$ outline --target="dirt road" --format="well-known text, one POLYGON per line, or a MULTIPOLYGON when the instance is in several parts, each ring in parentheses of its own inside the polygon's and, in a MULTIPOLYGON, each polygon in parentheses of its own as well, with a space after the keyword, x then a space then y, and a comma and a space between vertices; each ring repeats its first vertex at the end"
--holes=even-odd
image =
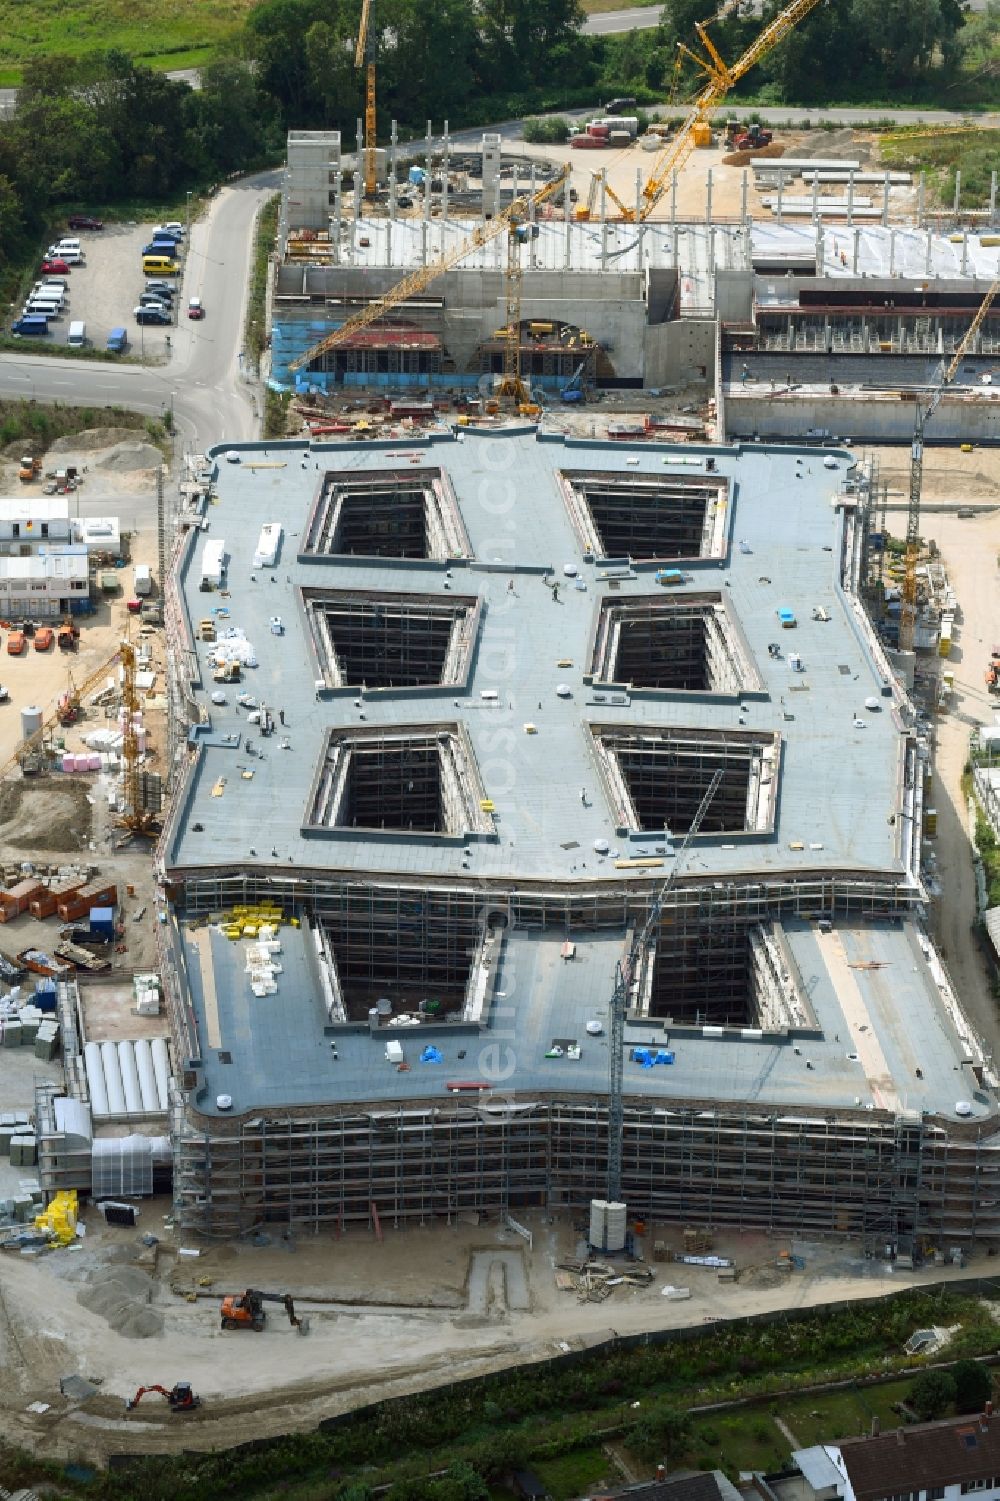
MULTIPOLYGON (((164 1316, 163 1333, 147 1339, 126 1339, 76 1298, 90 1276, 132 1264, 139 1248, 136 1232, 110 1229, 91 1211, 84 1246, 37 1262, 7 1256, 0 1277, 0 1425, 12 1438, 51 1457, 73 1455, 101 1463, 109 1453, 176 1451, 179 1420, 151 1401, 126 1420, 123 1403, 142 1384, 190 1379, 205 1402, 202 1411, 183 1421, 183 1444, 191 1448, 226 1447, 248 1438, 312 1428, 320 1419, 364 1403, 584 1347, 618 1333, 690 1325, 782 1307, 805 1307, 832 1299, 877 1296, 921 1281, 921 1274, 896 1275, 848 1244, 794 1245, 807 1264, 800 1274, 751 1275, 737 1286, 719 1284, 712 1270, 663 1264, 649 1289, 618 1288, 605 1303, 584 1303, 555 1287, 554 1264, 580 1249, 572 1224, 532 1218, 533 1249, 499 1226, 437 1226, 387 1234, 383 1243, 362 1232, 288 1243, 277 1237, 264 1247, 224 1245, 193 1259, 179 1258, 172 1232, 164 1228, 154 1307, 164 1316), (312 1329, 304 1339, 289 1326, 277 1306, 264 1333, 223 1332, 218 1319, 218 1298, 249 1285, 294 1293, 297 1310, 308 1314, 312 1329), (59 1377, 70 1371, 100 1381, 99 1393, 81 1406, 59 1396, 59 1377), (689 1302, 666 1302, 659 1293, 662 1283, 690 1285, 689 1302), (193 1304, 171 1289, 171 1282, 201 1294, 193 1304), (49 1405, 43 1414, 26 1411, 34 1401, 49 1405)), ((752 1267, 789 1243, 756 1235, 716 1237, 716 1249, 752 1267)), ((144 1207, 143 1227, 159 1229, 158 1204, 144 1207)))

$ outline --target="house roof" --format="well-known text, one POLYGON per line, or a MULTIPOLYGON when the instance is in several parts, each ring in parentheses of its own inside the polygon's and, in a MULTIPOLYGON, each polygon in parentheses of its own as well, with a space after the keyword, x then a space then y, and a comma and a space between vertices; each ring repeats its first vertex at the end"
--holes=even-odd
POLYGON ((634 1486, 613 1494, 609 1501, 738 1501, 739 1492, 720 1470, 673 1475, 662 1481, 634 1486))
POLYGON ((963 1418, 902 1428, 874 1437, 844 1440, 839 1445, 847 1474, 858 1501, 877 1501, 891 1494, 990 1478, 1000 1474, 1000 1420, 996 1416, 963 1418))

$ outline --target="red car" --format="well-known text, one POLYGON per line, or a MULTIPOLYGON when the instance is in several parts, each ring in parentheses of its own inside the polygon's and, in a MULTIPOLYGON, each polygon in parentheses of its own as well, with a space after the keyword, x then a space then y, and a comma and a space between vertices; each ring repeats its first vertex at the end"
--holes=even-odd
POLYGON ((205 315, 205 311, 200 297, 193 297, 189 300, 187 312, 190 319, 201 320, 205 315))
POLYGON ((70 273, 70 267, 67 262, 59 258, 46 258, 41 261, 40 274, 56 274, 65 275, 70 273))
POLYGON ((75 230, 85 230, 100 231, 104 229, 103 221, 88 215, 77 214, 68 217, 68 228, 75 230))

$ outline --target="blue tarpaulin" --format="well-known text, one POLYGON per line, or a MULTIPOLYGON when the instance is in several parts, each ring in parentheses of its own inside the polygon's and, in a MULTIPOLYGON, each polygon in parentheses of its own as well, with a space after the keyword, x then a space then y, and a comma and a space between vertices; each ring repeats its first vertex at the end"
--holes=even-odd
POLYGON ((429 1044, 423 1050, 420 1056, 420 1063, 439 1063, 443 1062, 443 1054, 435 1047, 429 1044))

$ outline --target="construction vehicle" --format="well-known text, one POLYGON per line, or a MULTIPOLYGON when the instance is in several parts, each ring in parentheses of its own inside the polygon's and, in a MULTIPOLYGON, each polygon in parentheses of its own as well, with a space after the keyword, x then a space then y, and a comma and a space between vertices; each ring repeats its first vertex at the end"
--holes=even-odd
POLYGON ((758 123, 754 121, 747 130, 736 133, 732 140, 732 149, 738 151, 756 149, 760 149, 769 145, 773 139, 773 133, 762 128, 758 123))
POLYGON ((578 366, 565 386, 561 389, 560 396, 561 401, 566 404, 575 404, 584 403, 586 396, 582 382, 583 373, 586 367, 586 361, 582 361, 578 366))
POLYGON ((376 70, 374 58, 374 43, 369 34, 369 25, 372 0, 363 0, 355 57, 355 69, 365 68, 365 100, 363 166, 364 198, 373 202, 377 193, 376 102, 376 70))
POLYGON ((277 1302, 283 1306, 291 1324, 302 1336, 308 1332, 308 1320, 296 1316, 293 1299, 290 1294, 277 1294, 248 1289, 241 1295, 226 1296, 223 1300, 220 1311, 221 1327, 225 1330, 249 1328, 259 1333, 265 1328, 266 1312, 263 1306, 264 1302, 277 1302))
POLYGON ((901 651, 912 651, 914 646, 917 606, 917 568, 920 546, 920 514, 925 423, 931 419, 958 372, 959 367, 989 311, 1000 287, 1000 275, 992 283, 949 364, 940 376, 933 394, 926 406, 918 401, 915 411, 915 422, 911 453, 904 575, 899 631, 899 647, 901 651))
POLYGON ((45 626, 37 628, 33 640, 34 649, 38 652, 43 652, 48 650, 52 647, 55 637, 53 630, 50 627, 45 626))
POLYGON ((19 656, 25 653, 26 649, 26 637, 23 630, 17 629, 11 631, 8 636, 7 643, 7 654, 15 656, 19 656))
POLYGON ((70 619, 64 619, 58 628, 56 637, 59 650, 64 651, 76 651, 79 637, 79 630, 70 619))
POLYGON ((457 265, 476 249, 480 248, 507 231, 511 225, 518 226, 531 216, 532 207, 540 204, 559 191, 569 176, 570 168, 567 164, 532 196, 517 198, 503 211, 488 221, 477 225, 470 235, 458 245, 423 267, 411 272, 387 292, 373 299, 364 309, 348 318, 336 329, 289 363, 289 370, 296 371, 304 368, 328 352, 350 341, 360 331, 379 321, 410 298, 422 293, 442 274, 457 265))
POLYGON ((164 1396, 172 1413, 192 1412, 201 1406, 201 1398, 194 1393, 189 1382, 177 1382, 170 1390, 159 1384, 140 1387, 134 1396, 126 1403, 125 1410, 127 1414, 136 1408, 146 1395, 154 1393, 164 1396))
POLYGON ((41 474, 41 460, 29 454, 21 456, 19 472, 19 480, 23 483, 30 483, 40 478, 41 474))

